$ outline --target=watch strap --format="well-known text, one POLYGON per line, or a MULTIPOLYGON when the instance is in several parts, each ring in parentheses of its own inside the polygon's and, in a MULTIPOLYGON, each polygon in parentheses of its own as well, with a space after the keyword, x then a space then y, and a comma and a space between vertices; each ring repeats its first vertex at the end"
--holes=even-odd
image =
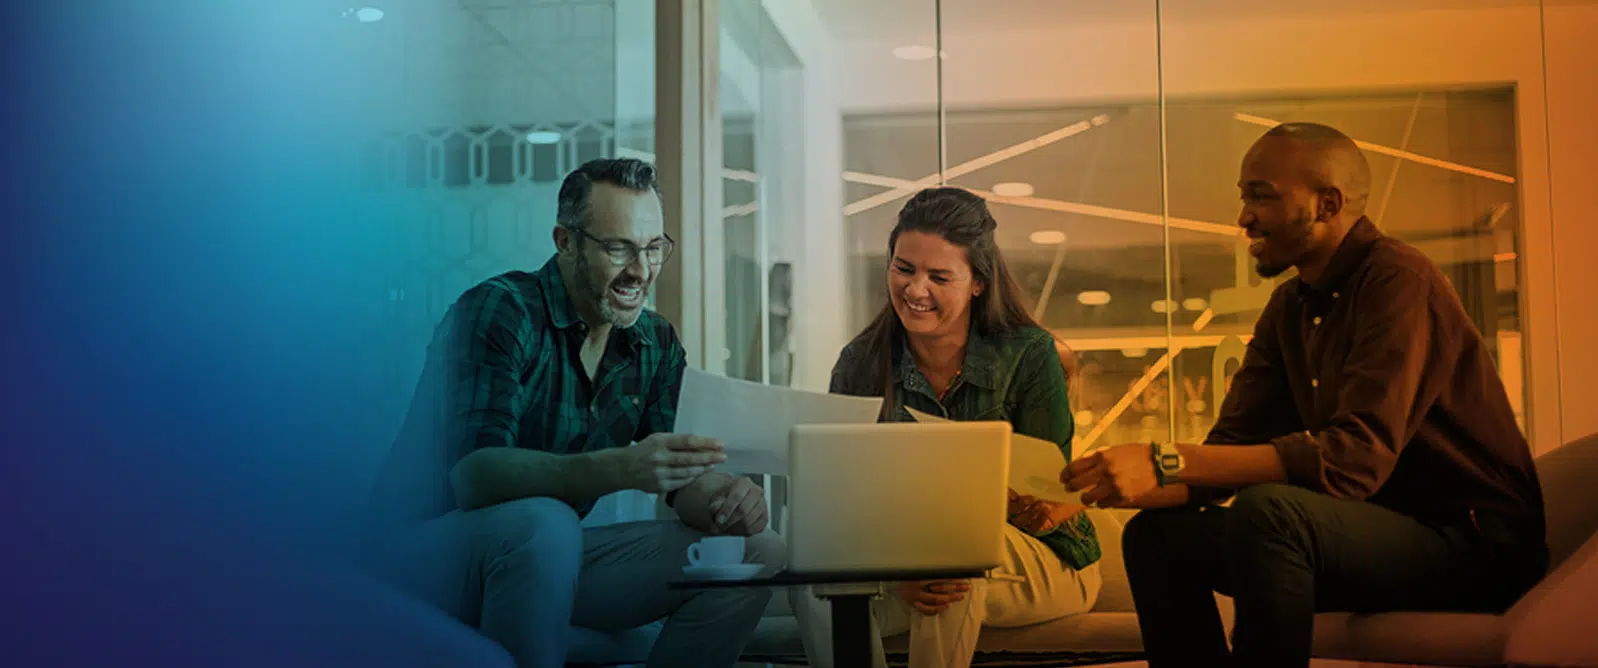
POLYGON ((1161 461, 1161 448, 1157 442, 1150 442, 1151 462, 1154 468, 1155 479, 1159 487, 1164 487, 1166 484, 1166 476, 1164 467, 1161 461))

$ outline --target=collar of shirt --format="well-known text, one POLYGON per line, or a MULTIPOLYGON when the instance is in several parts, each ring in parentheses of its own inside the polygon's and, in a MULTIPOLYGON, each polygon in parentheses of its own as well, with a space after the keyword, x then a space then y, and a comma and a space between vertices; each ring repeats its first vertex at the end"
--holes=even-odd
MULTIPOLYGON (((958 377, 965 382, 989 390, 998 390, 993 372, 999 362, 999 352, 992 342, 979 334, 973 325, 968 335, 965 354, 958 377)), ((930 384, 915 364, 907 335, 901 335, 899 380, 906 389, 920 390, 930 396, 935 396, 930 384)))
POLYGON ((1322 294, 1343 290, 1349 280, 1368 257, 1371 249, 1384 235, 1368 218, 1362 216, 1349 230, 1330 260, 1320 280, 1316 284, 1300 279, 1298 289, 1301 296, 1307 293, 1322 294))
MULTIPOLYGON (((550 258, 534 275, 536 283, 544 296, 543 301, 545 305, 550 324, 559 330, 569 330, 575 327, 581 332, 587 334, 587 323, 583 322, 576 309, 558 265, 558 256, 550 258)), ((642 346, 654 346, 655 342, 645 327, 612 327, 612 333, 619 333, 629 348, 635 350, 642 346)))

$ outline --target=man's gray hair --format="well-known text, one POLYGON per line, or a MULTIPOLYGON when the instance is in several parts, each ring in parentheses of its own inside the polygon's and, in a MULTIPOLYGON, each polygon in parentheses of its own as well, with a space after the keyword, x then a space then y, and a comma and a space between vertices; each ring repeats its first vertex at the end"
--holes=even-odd
POLYGON ((659 188, 654 167, 643 161, 631 158, 598 158, 585 163, 566 176, 559 191, 556 223, 560 226, 579 230, 587 227, 590 219, 591 195, 594 182, 605 183, 637 192, 650 191, 659 196, 659 188))

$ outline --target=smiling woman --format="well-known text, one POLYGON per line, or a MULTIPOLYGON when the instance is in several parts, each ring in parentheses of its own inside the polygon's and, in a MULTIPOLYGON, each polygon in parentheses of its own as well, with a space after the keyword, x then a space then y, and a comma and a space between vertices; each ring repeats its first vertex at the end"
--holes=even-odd
MULTIPOLYGON (((906 421, 909 408, 958 421, 1006 421, 1016 433, 1055 443, 1069 459, 1074 430, 1062 344, 1036 324, 994 240, 997 223, 982 197, 958 187, 921 190, 906 203, 888 240, 887 302, 873 323, 840 353, 832 374, 831 393, 884 397, 882 421, 906 421)), ((942 660, 969 661, 970 656, 947 657, 950 647, 971 647, 983 625, 1016 626, 1042 622, 1091 609, 1100 586, 1098 537, 1080 505, 1048 502, 1010 490, 1009 521, 1003 532, 1007 558, 1001 570, 1018 577, 1016 585, 991 588, 988 580, 904 583, 874 608, 882 634, 895 635, 910 630, 911 667, 943 665, 942 660)), ((809 658, 825 657, 830 619, 814 597, 795 592, 794 602, 809 658)))

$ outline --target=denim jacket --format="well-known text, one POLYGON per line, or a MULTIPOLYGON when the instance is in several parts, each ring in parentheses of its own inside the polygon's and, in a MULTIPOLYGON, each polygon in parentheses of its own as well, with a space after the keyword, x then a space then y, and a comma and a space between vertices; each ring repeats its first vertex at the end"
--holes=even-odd
MULTIPOLYGON (((982 337, 972 330, 961 369, 941 401, 913 360, 907 341, 903 336, 893 358, 894 389, 889 421, 913 421, 905 407, 957 421, 1008 421, 1015 432, 1058 444, 1069 462, 1074 428, 1062 363, 1052 337, 1042 329, 1027 327, 1005 334, 982 337)), ((1081 570, 1098 561, 1103 556, 1095 529, 1084 512, 1049 532, 1036 536, 1073 569, 1081 570)), ((865 345, 857 341, 845 347, 832 371, 830 393, 858 396, 883 396, 883 379, 874 377, 876 366, 866 353, 865 345)))

